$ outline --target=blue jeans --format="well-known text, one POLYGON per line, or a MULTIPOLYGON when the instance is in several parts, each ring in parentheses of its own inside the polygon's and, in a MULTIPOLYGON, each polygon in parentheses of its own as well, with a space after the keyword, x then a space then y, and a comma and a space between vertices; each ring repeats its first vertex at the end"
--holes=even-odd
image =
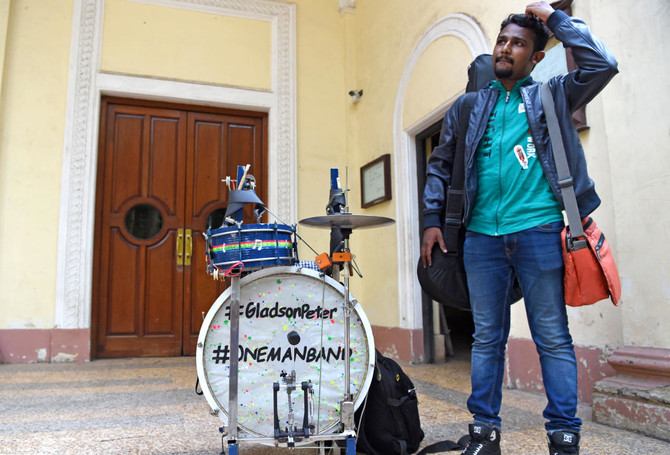
POLYGON ((564 268, 559 237, 564 223, 560 221, 511 234, 495 237, 472 232, 467 233, 464 248, 464 261, 467 274, 475 331, 472 352, 471 378, 472 392, 467 404, 475 420, 497 426, 501 425, 499 414, 501 406, 505 353, 510 327, 510 300, 508 295, 516 273, 522 288, 529 327, 539 355, 544 385, 548 403, 542 415, 549 421, 545 424, 547 431, 562 430, 580 431, 581 419, 577 418, 577 367, 573 343, 569 330, 563 288, 564 268))

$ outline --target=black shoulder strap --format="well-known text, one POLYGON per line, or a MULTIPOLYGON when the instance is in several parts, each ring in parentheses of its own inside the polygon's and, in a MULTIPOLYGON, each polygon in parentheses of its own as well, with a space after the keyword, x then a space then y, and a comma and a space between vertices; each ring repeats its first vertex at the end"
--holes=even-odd
POLYGON ((440 441, 429 445, 423 448, 417 455, 421 455, 437 453, 448 451, 462 450, 466 447, 469 442, 470 436, 466 435, 461 437, 458 442, 447 440, 440 441))
POLYGON ((467 132, 470 115, 476 99, 476 92, 464 94, 461 110, 459 117, 459 128, 456 145, 455 154, 451 178, 451 183, 448 190, 446 200, 444 229, 445 245, 449 253, 457 253, 459 247, 458 243, 460 226, 462 222, 464 189, 465 165, 465 139, 467 132))

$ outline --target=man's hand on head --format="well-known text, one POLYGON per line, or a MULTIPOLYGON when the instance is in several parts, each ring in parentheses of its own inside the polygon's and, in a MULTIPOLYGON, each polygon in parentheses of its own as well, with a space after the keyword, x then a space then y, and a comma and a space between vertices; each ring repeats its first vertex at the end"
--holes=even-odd
POLYGON ((544 1, 536 2, 527 5, 525 12, 526 16, 536 17, 540 20, 545 24, 549 16, 555 11, 553 7, 548 3, 544 1))

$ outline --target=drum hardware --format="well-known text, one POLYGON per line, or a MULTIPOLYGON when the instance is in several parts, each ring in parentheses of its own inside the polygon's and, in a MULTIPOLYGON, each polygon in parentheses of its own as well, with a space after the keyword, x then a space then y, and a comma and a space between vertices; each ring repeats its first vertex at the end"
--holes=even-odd
POLYGON ((248 171, 252 165, 248 164, 243 167, 243 173, 242 177, 238 180, 233 179, 229 176, 222 180, 222 182, 225 182, 227 187, 229 191, 236 190, 239 185, 239 189, 243 189, 245 181, 249 178, 250 182, 249 181, 249 185, 253 190, 255 187, 255 178, 252 176, 247 177, 248 171))
MULTIPOLYGON (((312 217, 300 220, 299 224, 319 228, 330 228, 332 233, 333 228, 338 228, 342 238, 342 250, 333 253, 333 262, 339 262, 343 263, 341 274, 345 290, 345 299, 343 307, 344 319, 344 345, 346 350, 350 350, 350 328, 351 306, 349 299, 351 267, 353 260, 350 248, 350 237, 353 229, 368 228, 383 226, 392 224, 396 221, 389 218, 377 216, 355 215, 348 213, 347 191, 341 191, 344 196, 344 212, 330 214, 323 216, 312 217)), ((341 420, 345 430, 354 430, 354 405, 350 385, 350 377, 351 373, 350 356, 347 351, 345 359, 344 383, 345 387, 344 398, 340 404, 341 420)), ((341 193, 331 187, 331 200, 334 199, 333 194, 338 197, 341 193)), ((333 175, 331 169, 331 181, 333 175)))
MULTIPOLYGON (((231 276, 230 334, 230 341, 229 345, 234 355, 230 355, 229 363, 230 369, 228 388, 229 408, 227 435, 229 448, 231 446, 236 455, 237 449, 238 423, 238 404, 239 358, 236 351, 239 344, 239 317, 240 295, 240 274, 231 276)), ((237 170, 239 186, 240 190, 244 190, 244 180, 248 172, 250 165, 248 165, 243 169, 239 165, 237 170)), ((225 218, 230 214, 234 214, 237 221, 242 222, 242 213, 241 209, 247 203, 245 202, 237 209, 233 211, 230 202, 226 210, 225 218)), ((252 189, 247 195, 250 193, 260 202, 252 189)), ((241 244, 239 244, 240 260, 241 262, 241 244)), ((232 196, 233 192, 229 192, 229 198, 232 196)))
POLYGON ((273 224, 244 225, 241 220, 242 208, 248 203, 258 203, 248 166, 238 166, 238 180, 226 179, 235 207, 230 202, 221 228, 208 230, 206 236, 208 265, 213 276, 230 278, 230 285, 212 306, 205 317, 197 344, 196 363, 204 394, 212 410, 225 424, 221 427, 223 453, 236 454, 241 443, 257 443, 295 448, 308 443, 319 444, 324 454, 324 441, 345 440, 347 455, 355 455, 355 434, 354 412, 364 401, 374 370, 374 343, 371 329, 358 302, 349 294, 349 281, 352 269, 358 271, 349 247, 349 238, 353 230, 394 223, 389 218, 349 214, 346 202, 347 190, 334 191, 329 204, 333 209, 329 216, 304 219, 299 224, 332 229, 342 233, 331 261, 329 254, 319 255, 296 231, 296 225, 280 225, 281 219, 262 205, 278 221, 273 224), (344 283, 332 279, 322 272, 291 266, 297 262, 297 240, 302 240, 317 257, 333 264, 333 270, 342 266, 344 283), (280 248, 290 242, 291 256, 283 263, 280 248), (279 369, 287 360, 294 362, 292 368, 279 369), (302 416, 295 410, 301 401, 303 408, 302 416), (220 256, 221 252, 237 256, 220 256))
MULTIPOLYGON (((228 409, 229 413, 229 423, 228 428, 229 444, 236 445, 238 429, 238 384, 239 374, 236 373, 239 371, 239 359, 238 355, 230 355, 229 364, 231 373, 229 376, 229 405, 228 409)), ((240 295, 240 277, 238 275, 231 277, 230 335, 230 343, 231 351, 239 345, 239 317, 240 295)))
POLYGON ((342 302, 345 298, 343 285, 316 271, 293 266, 266 268, 240 278, 239 311, 233 308, 231 286, 220 296, 206 315, 197 344, 196 365, 204 394, 211 408, 222 410, 217 414, 224 424, 226 450, 245 444, 261 444, 287 447, 290 429, 296 447, 326 441, 356 439, 354 430, 343 431, 343 419, 351 420, 347 405, 340 411, 344 388, 343 373, 345 360, 352 359, 350 379, 353 409, 362 406, 374 373, 374 342, 371 329, 359 303, 350 295, 351 351, 344 351, 342 302), (239 410, 237 416, 231 415, 229 379, 231 370, 230 340, 235 318, 238 326, 239 351, 238 366, 239 377, 237 399, 239 410), (313 383, 306 407, 302 382, 313 383), (293 386, 291 397, 292 409, 288 410, 289 395, 284 391, 287 383, 293 386), (285 441, 275 438, 276 416, 285 441), (274 381, 281 386, 277 396, 277 411, 274 406, 274 381), (232 434, 233 418, 237 418, 238 434, 232 434), (280 375, 281 370, 295 373, 295 378, 280 375), (300 407, 307 409, 307 426, 300 407), (307 429, 309 438, 302 437, 307 429), (289 411, 295 415, 291 421, 289 411))
POLYGON ((277 382, 273 383, 274 429, 274 436, 277 441, 282 443, 286 443, 289 448, 295 447, 295 442, 300 442, 310 437, 311 431, 316 427, 312 419, 314 413, 309 411, 313 408, 313 398, 314 390, 312 381, 305 381, 301 382, 301 389, 303 393, 303 415, 302 428, 298 428, 295 423, 295 418, 291 393, 296 390, 296 373, 293 369, 289 375, 284 371, 280 374, 283 384, 277 382), (283 432, 280 428, 278 408, 278 394, 281 388, 286 390, 288 401, 288 423, 283 432))
MULTIPOLYGON (((314 391, 313 384, 310 380, 301 382, 301 387, 303 394, 303 417, 302 428, 298 428, 295 424, 295 418, 291 394, 296 388, 296 372, 294 368, 289 375, 283 369, 280 374, 283 384, 279 382, 273 383, 273 410, 274 436, 276 440, 287 444, 287 447, 295 447, 295 442, 300 442, 310 437, 310 433, 315 427, 313 420, 313 397, 314 391), (284 431, 280 429, 278 406, 278 393, 282 388, 286 390, 287 395, 288 415, 287 424, 284 431)), ((301 340, 300 336, 294 329, 287 334, 287 340, 291 346, 297 346, 301 340)))
MULTIPOLYGON (((236 223, 241 224, 242 222, 242 214, 241 209, 248 204, 255 204, 256 210, 262 215, 266 208, 265 206, 256 193, 254 189, 250 187, 249 189, 244 189, 230 190, 228 193, 228 205, 224 217, 224 224, 232 225, 236 223), (230 219, 230 218, 234 218, 234 222, 230 219), (259 211, 262 207, 263 211, 259 211)), ((252 177, 250 175, 247 180, 252 177)))
MULTIPOLYGON (((321 228, 338 229, 342 237, 342 251, 333 252, 332 263, 343 263, 342 274, 345 291, 345 300, 343 308, 344 314, 344 344, 348 349, 350 345, 350 329, 349 324, 350 320, 349 283, 353 259, 350 250, 350 236, 353 229, 376 227, 393 224, 394 220, 384 217, 360 215, 354 215, 348 212, 348 187, 345 191, 339 190, 339 177, 333 183, 333 171, 331 168, 331 185, 335 185, 336 189, 331 187, 330 198, 327 209, 334 207, 333 201, 337 201, 337 206, 328 215, 303 219, 299 223, 303 225, 321 228), (344 205, 344 212, 335 211, 341 209, 344 205), (342 195, 344 200, 337 199, 342 195)), ((350 389, 350 369, 349 354, 345 361, 344 381, 345 385, 344 399, 341 403, 341 410, 342 422, 346 431, 354 428, 354 406, 350 389)))
POLYGON ((330 259, 327 253, 323 253, 316 256, 315 261, 320 270, 324 270, 333 265, 333 263, 330 259))

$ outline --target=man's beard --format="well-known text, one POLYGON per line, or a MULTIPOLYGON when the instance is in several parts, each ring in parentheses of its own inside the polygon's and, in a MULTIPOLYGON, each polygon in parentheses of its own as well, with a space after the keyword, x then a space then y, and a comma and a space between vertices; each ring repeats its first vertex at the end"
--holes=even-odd
POLYGON ((502 69, 498 69, 498 67, 494 68, 494 73, 497 78, 501 79, 505 79, 511 77, 514 71, 510 68, 502 69))
POLYGON ((496 64, 504 58, 498 57, 494 66, 494 73, 497 78, 502 79, 510 78, 513 74, 513 70, 512 66, 514 61, 510 59, 504 59, 510 66, 507 68, 499 68, 496 64))

